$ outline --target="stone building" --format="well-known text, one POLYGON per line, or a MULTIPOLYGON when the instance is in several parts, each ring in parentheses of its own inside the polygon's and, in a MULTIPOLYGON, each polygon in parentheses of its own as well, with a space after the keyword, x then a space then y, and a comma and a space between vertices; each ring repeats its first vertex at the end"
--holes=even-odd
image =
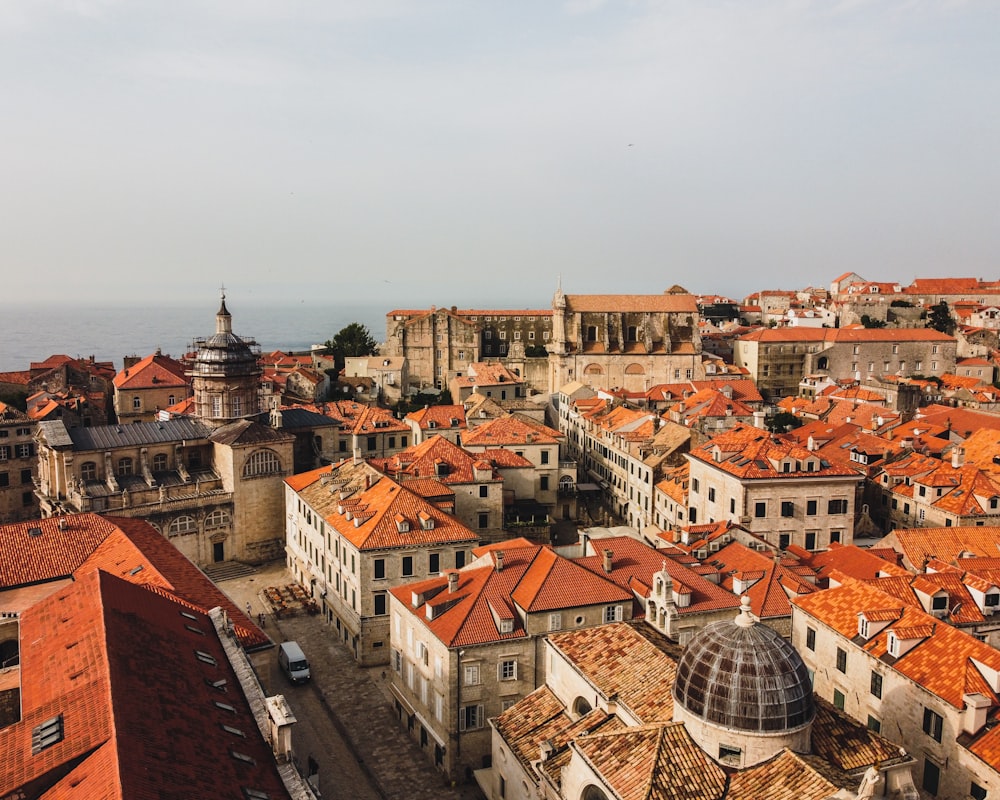
POLYGON ((285 506, 287 510, 286 557, 289 568, 316 601, 339 638, 363 666, 386 664, 389 660, 389 592, 397 586, 440 574, 446 570, 465 566, 467 556, 479 542, 476 534, 448 513, 361 461, 350 460, 289 478, 285 482, 285 506))
POLYGON ((294 437, 245 419, 216 429, 190 418, 126 425, 68 429, 62 421, 40 423, 36 437, 39 470, 37 491, 42 517, 93 511, 146 520, 175 544, 178 549, 200 567, 232 559, 260 564, 280 556, 283 546, 282 480, 292 472, 294 437))
POLYGON ((955 371, 957 343, 955 338, 929 328, 893 329, 840 328, 835 329, 785 328, 765 329, 761 328, 739 338, 734 355, 735 365, 745 368, 762 393, 772 399, 797 394, 804 376, 828 376, 833 379, 854 379, 860 381, 887 375, 915 375, 936 376, 955 371))
POLYGON ((190 383, 185 374, 184 364, 157 351, 153 354, 142 359, 126 358, 124 368, 114 377, 114 408, 118 422, 128 424, 139 421, 153 421, 160 410, 168 408, 190 396, 190 383))
POLYGON ((490 754, 490 720, 532 691, 547 668, 541 656, 543 638, 552 631, 589 627, 632 618, 632 594, 606 577, 521 538, 476 550, 477 560, 464 568, 391 590, 391 687, 399 720, 439 769, 455 781, 483 764, 490 754))
POLYGON ((197 351, 190 373, 194 402, 194 415, 210 424, 219 425, 252 416, 260 412, 260 378, 263 370, 257 360, 261 350, 254 340, 237 336, 232 329, 232 318, 226 307, 224 293, 220 308, 216 315, 216 331, 214 335, 194 341, 197 351))
POLYGON ((395 309, 386 315, 386 342, 385 355, 406 357, 408 390, 413 391, 430 387, 446 389, 453 378, 465 376, 470 363, 488 359, 506 360, 509 356, 517 356, 522 362, 532 347, 546 347, 552 335, 552 314, 551 310, 529 309, 523 310, 438 308, 433 306, 428 310, 395 309))
POLYGON ((850 468, 829 464, 813 449, 799 445, 791 437, 773 434, 752 426, 738 425, 694 449, 687 455, 689 466, 686 520, 677 520, 675 524, 696 524, 727 520, 741 525, 781 550, 793 543, 808 550, 825 549, 832 541, 850 545, 853 538, 857 494, 863 478, 850 468))
POLYGON ((34 481, 37 475, 36 445, 32 439, 37 425, 24 413, 10 405, 0 402, 0 522, 12 522, 35 518, 39 515, 38 505, 34 492, 34 481))
POLYGON ((553 299, 552 339, 549 349, 549 377, 547 391, 553 393, 566 384, 577 381, 596 388, 621 388, 631 391, 645 391, 655 384, 703 378, 697 299, 678 287, 659 295, 566 295, 559 287, 553 299))

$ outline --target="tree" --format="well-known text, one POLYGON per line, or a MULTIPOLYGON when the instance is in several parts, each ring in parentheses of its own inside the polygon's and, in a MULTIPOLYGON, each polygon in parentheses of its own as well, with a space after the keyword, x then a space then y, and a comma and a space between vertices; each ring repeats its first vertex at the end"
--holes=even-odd
POLYGON ((803 425, 803 420, 791 413, 783 411, 765 419, 768 430, 778 433, 783 433, 803 425))
POLYGON ((860 320, 862 325, 866 328, 884 328, 886 325, 886 321, 873 318, 866 314, 862 314, 860 320))
POLYGON ((336 369, 338 373, 343 369, 346 357, 357 357, 377 354, 377 343, 365 325, 357 322, 353 322, 340 330, 332 339, 325 342, 326 351, 334 356, 336 369))
POLYGON ((956 323, 950 312, 947 302, 943 300, 931 307, 926 327, 934 329, 945 334, 950 335, 954 333, 956 327, 956 323))

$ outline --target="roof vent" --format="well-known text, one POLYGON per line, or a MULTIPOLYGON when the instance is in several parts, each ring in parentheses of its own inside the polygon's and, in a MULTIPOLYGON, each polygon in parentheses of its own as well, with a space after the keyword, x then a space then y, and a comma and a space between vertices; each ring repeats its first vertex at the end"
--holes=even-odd
POLYGON ((29 536, 36 537, 42 535, 42 529, 39 527, 29 527, 28 532, 29 536))

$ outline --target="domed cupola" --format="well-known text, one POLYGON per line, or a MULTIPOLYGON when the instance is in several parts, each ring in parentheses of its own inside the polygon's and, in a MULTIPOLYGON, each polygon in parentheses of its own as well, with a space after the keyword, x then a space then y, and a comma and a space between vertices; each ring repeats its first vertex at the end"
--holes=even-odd
POLYGON ((223 292, 220 308, 216 316, 216 333, 210 337, 196 340, 197 353, 191 372, 196 416, 206 421, 222 424, 259 413, 260 407, 259 399, 261 368, 258 361, 259 348, 253 340, 239 337, 232 332, 232 318, 226 306, 223 292))
POLYGON ((682 721, 692 738, 711 756, 727 766, 746 767, 766 760, 787 747, 798 752, 810 752, 810 728, 816 713, 809 674, 803 661, 794 648, 775 631, 759 622, 750 611, 750 600, 745 595, 741 600, 741 611, 734 621, 712 623, 695 635, 687 645, 678 664, 673 691, 675 720, 682 721))

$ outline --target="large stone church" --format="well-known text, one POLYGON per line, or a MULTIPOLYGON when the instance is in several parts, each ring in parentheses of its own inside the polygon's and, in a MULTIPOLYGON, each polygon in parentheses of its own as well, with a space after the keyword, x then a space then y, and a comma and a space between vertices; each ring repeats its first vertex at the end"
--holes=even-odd
POLYGON ((676 286, 659 295, 566 295, 559 286, 553 300, 552 340, 549 346, 549 391, 554 392, 567 383, 575 381, 597 388, 621 388, 631 391, 644 391, 658 384, 704 379, 696 297, 676 286))
POLYGON ((194 416, 96 427, 68 427, 62 420, 40 423, 36 439, 39 458, 39 495, 42 517, 84 512, 145 519, 174 543, 177 548, 200 567, 231 560, 259 563, 280 557, 284 551, 283 480, 293 472, 293 436, 250 419, 260 413, 258 393, 260 371, 254 341, 233 334, 232 320, 223 295, 214 335, 194 341, 197 348, 190 372, 194 397, 194 416))

